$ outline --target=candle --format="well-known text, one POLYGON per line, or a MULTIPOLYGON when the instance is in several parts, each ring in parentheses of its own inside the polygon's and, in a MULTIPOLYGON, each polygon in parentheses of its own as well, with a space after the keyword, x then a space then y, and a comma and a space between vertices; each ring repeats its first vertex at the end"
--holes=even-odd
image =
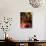
POLYGON ((8 34, 6 34, 7 39, 8 38, 8 34))

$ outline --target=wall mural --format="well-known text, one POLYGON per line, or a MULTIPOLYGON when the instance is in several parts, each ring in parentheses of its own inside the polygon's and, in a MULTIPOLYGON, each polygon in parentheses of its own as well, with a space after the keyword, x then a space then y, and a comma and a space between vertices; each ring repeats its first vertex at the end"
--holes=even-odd
POLYGON ((1 20, 0 25, 1 26, 0 29, 5 33, 5 37, 6 39, 6 35, 7 31, 10 31, 10 27, 12 24, 12 18, 8 17, 3 17, 3 20, 1 20), (2 21, 3 21, 3 22, 2 23, 2 21))
POLYGON ((23 28, 32 28, 32 13, 30 12, 20 12, 20 27, 23 28))

